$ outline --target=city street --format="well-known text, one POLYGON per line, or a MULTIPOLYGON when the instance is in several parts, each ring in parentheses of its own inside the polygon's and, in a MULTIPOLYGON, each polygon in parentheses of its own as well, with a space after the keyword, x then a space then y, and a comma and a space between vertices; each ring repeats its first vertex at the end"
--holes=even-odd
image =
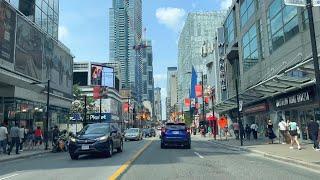
POLYGON ((95 180, 105 180, 111 175, 125 162, 129 159, 140 149, 149 141, 147 140, 140 141, 132 141, 124 143, 124 151, 121 153, 116 153, 110 158, 99 157, 85 156, 80 157, 80 160, 72 161, 67 153, 49 153, 30 158, 0 163, 0 180, 8 179, 17 180, 32 180, 36 179, 57 180, 86 180, 90 179, 95 180))
MULTIPOLYGON (((209 142, 204 139, 196 138, 193 139, 191 149, 174 148, 160 149, 159 138, 154 139, 150 146, 133 162, 121 177, 120 179, 127 180, 135 179, 139 180, 148 179, 229 179, 289 179, 293 180, 308 179, 319 179, 320 174, 302 167, 298 167, 281 162, 267 159, 255 154, 239 151, 235 149, 209 142)), ((8 179, 17 180, 41 179, 54 180, 60 180, 64 179, 73 180, 82 180, 91 179, 100 180, 107 179, 113 174, 127 161, 137 154, 151 139, 145 139, 142 141, 133 141, 125 143, 125 151, 119 154, 115 154, 112 158, 85 156, 76 161, 72 161, 67 153, 46 154, 31 158, 17 160, 4 163, 1 163, 0 176, 0 180, 8 179)))

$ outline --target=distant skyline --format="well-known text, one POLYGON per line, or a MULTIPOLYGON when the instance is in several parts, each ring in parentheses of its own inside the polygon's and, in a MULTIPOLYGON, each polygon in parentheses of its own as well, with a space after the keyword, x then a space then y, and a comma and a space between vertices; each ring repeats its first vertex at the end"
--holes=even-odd
MULTIPOLYGON (((146 38, 152 41, 153 48, 154 72, 155 87, 161 87, 162 102, 165 102, 166 90, 166 81, 167 67, 172 66, 177 66, 178 51, 177 44, 179 38, 179 34, 183 26, 186 17, 189 12, 204 12, 216 10, 227 9, 233 0, 143 0, 143 27, 147 28, 146 38), (190 3, 185 3, 187 1, 190 3)), ((112 0, 94 0, 90 1, 80 0, 60 0, 59 38, 66 46, 70 48, 72 53, 75 57, 75 61, 89 61, 104 62, 108 61, 109 55, 109 9, 112 5, 112 0)), ((163 109, 165 104, 163 103, 163 109)), ((165 111, 163 110, 163 116, 165 111)))

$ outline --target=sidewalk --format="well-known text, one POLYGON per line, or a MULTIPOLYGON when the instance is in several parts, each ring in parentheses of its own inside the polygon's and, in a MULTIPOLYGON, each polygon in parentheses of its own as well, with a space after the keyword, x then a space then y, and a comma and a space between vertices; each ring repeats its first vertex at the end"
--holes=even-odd
POLYGON ((10 155, 5 154, 1 153, 0 154, 0 163, 3 162, 10 161, 18 159, 26 158, 39 155, 42 154, 50 152, 50 150, 43 150, 43 148, 41 149, 25 150, 21 152, 17 155, 16 153, 15 155, 15 150, 12 151, 10 155))
POLYGON ((213 138, 205 138, 211 142, 235 148, 249 152, 260 154, 266 157, 286 162, 291 163, 298 164, 310 168, 320 171, 320 152, 317 152, 312 149, 313 144, 305 143, 301 143, 302 150, 298 150, 295 145, 295 149, 289 149, 290 145, 288 144, 279 144, 279 140, 275 140, 275 144, 268 144, 268 138, 261 138, 257 140, 253 140, 249 141, 244 139, 242 148, 240 145, 240 141, 233 138, 226 140, 223 137, 221 140, 217 138, 217 140, 213 140, 213 138))

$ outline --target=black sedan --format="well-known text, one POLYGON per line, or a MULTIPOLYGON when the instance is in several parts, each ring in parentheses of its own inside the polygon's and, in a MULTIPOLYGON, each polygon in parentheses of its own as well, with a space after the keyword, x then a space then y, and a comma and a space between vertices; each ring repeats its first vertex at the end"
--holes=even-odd
POLYGON ((95 124, 90 124, 86 126, 78 133, 76 137, 70 139, 69 148, 69 152, 71 159, 76 160, 80 155, 89 154, 101 154, 107 157, 111 157, 115 148, 119 152, 123 152, 123 136, 120 129, 116 123, 97 123, 95 124))

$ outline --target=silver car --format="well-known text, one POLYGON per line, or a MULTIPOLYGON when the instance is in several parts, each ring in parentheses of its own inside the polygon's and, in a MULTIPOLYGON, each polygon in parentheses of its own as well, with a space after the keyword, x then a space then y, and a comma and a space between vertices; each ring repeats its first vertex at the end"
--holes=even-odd
POLYGON ((138 128, 130 128, 129 130, 128 128, 125 132, 125 141, 130 140, 142 140, 142 131, 138 128))

